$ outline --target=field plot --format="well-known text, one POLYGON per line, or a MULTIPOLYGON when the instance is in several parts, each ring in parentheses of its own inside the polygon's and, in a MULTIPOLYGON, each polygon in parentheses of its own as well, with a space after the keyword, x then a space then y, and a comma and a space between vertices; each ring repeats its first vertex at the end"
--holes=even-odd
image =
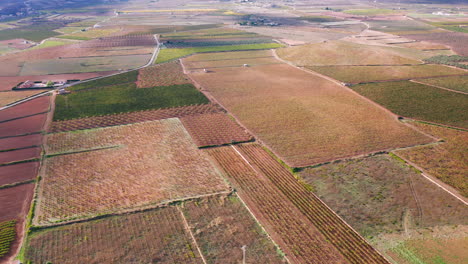
POLYGON ((29 134, 36 133, 42 131, 44 125, 47 118, 47 114, 40 114, 29 117, 23 118, 11 121, 5 122, 0 123, 0 137, 8 137, 29 134))
POLYGON ((38 170, 39 166, 39 162, 25 162, 27 163, 22 163, 0 167, 0 186, 12 184, 26 181, 34 179, 37 175, 38 170))
POLYGON ((36 159, 40 157, 41 149, 42 148, 36 147, 32 147, 34 148, 29 148, 16 150, 0 152, 0 165, 6 164, 14 162, 36 159))
POLYGON ((203 69, 211 69, 231 67, 246 67, 264 65, 279 64, 281 63, 272 56, 268 57, 258 57, 253 59, 251 58, 232 59, 226 60, 218 60, 196 61, 192 62, 188 61, 184 64, 185 68, 189 70, 197 70, 199 71, 203 69))
POLYGON ((457 54, 464 56, 468 56, 468 47, 466 44, 468 40, 468 35, 464 33, 456 32, 452 32, 448 33, 444 32, 442 33, 420 34, 404 35, 404 37, 421 41, 426 41, 431 42, 438 43, 450 46, 457 54))
POLYGON ((2 138, 0 140, 0 151, 5 151, 9 150, 26 148, 31 147, 36 147, 41 145, 42 143, 42 135, 40 134, 31 134, 33 135, 18 136, 14 137, 2 138))
POLYGON ((0 222, 0 260, 9 253, 12 244, 16 237, 16 227, 15 229, 16 221, 14 220, 10 221, 8 221, 0 222))
POLYGON ((28 90, 26 91, 1 91, 0 94, 0 107, 2 107, 11 104, 24 98, 32 96, 40 93, 44 91, 42 90, 28 90))
POLYGON ((256 263, 285 263, 277 252, 272 242, 268 239, 263 231, 254 220, 241 202, 238 197, 233 195, 228 197, 213 197, 184 203, 182 209, 189 225, 191 228, 196 240, 202 251, 207 263, 240 263, 243 258, 241 247, 246 246, 246 254, 245 263, 253 264, 256 263))
POLYGON ((388 155, 379 155, 371 157, 329 164, 315 168, 308 168, 300 173, 301 178, 313 187, 316 194, 333 210, 365 237, 369 239, 381 234, 404 233, 415 229, 443 225, 451 225, 464 224, 468 213, 463 203, 454 198, 400 161, 388 155))
POLYGON ((466 176, 468 172, 468 164, 466 156, 466 152, 468 136, 468 132, 414 122, 412 124, 423 131, 441 139, 445 140, 445 142, 435 145, 417 147, 395 151, 396 154, 416 164, 426 171, 426 172, 458 190, 463 196, 468 197, 468 184, 466 180, 466 176))
POLYGON ((468 104, 468 95, 457 93, 434 87, 407 81, 401 81, 399 82, 392 82, 367 84, 352 86, 352 89, 389 109, 393 112, 401 116, 411 118, 459 127, 468 128, 468 113, 465 111, 468 104))
MULTIPOLYGON (((250 67, 219 68, 209 73, 191 73, 194 80, 210 93, 240 121, 258 139, 265 143, 291 167, 300 167, 365 153, 429 142, 429 139, 403 124, 399 123, 392 115, 362 99, 347 89, 327 80, 295 68, 286 64, 276 64, 250 67)), ((195 55, 193 60, 200 55, 195 55)), ((212 54, 214 60, 216 54, 212 54)))
POLYGON ((356 84, 357 83, 363 83, 379 81, 389 81, 408 80, 414 78, 420 78, 468 74, 467 72, 462 70, 440 65, 412 65, 410 66, 307 66, 306 68, 331 77, 343 82, 356 84))
POLYGON ((297 66, 326 65, 380 65, 403 64, 419 64, 422 62, 412 59, 403 57, 399 50, 376 46, 365 45, 342 41, 330 41, 324 43, 310 44, 301 46, 282 48, 276 51, 281 58, 292 62, 297 66))
POLYGON ((121 125, 141 122, 158 120, 179 117, 179 118, 187 116, 217 113, 225 111, 217 105, 211 104, 205 104, 203 105, 197 105, 154 110, 141 111, 111 115, 97 116, 95 117, 57 121, 53 122, 50 128, 49 132, 53 133, 87 129, 102 127, 121 125))
POLYGON ((22 219, 28 214, 31 201, 33 194, 34 188, 34 184, 24 184, 12 187, 0 189, 0 222, 9 220, 22 219))
POLYGON ((108 71, 133 69, 146 64, 151 59, 151 54, 144 54, 140 55, 133 55, 111 56, 75 58, 67 58, 47 60, 38 60, 24 63, 20 75, 44 75, 48 73, 53 74, 78 73, 108 71))
POLYGON ((82 40, 87 40, 97 38, 101 38, 106 37, 110 35, 118 33, 121 29, 117 27, 98 28, 94 28, 83 31, 79 28, 74 27, 70 30, 67 30, 64 35, 59 36, 59 38, 67 39, 82 40))
POLYGON ((111 217, 88 222, 47 229, 32 234, 29 238, 25 254, 25 259, 35 264, 50 262, 55 263, 173 263, 203 263, 185 228, 178 210, 173 206, 145 212, 111 217))
POLYGON ((291 261, 298 263, 349 263, 338 250, 329 243, 325 238, 289 200, 272 184, 270 180, 254 171, 237 153, 232 147, 223 147, 221 148, 210 148, 206 150, 219 164, 227 174, 230 180, 238 191, 240 196, 247 204, 255 216, 259 220, 276 243, 278 243, 291 261))
POLYGON ((464 75, 466 76, 459 76, 447 77, 435 78, 419 80, 419 82, 425 83, 425 84, 437 86, 449 89, 463 92, 468 93, 468 75, 464 75))
POLYGON ((100 38, 98 39, 85 42, 80 45, 83 49, 87 47, 90 48, 107 47, 105 48, 113 47, 136 46, 155 46, 157 43, 155 37, 152 35, 128 35, 124 36, 120 36, 100 38))
POLYGON ((378 21, 374 20, 375 21, 369 21, 367 22, 372 30, 380 31, 394 34, 398 35, 407 34, 416 34, 421 35, 428 34, 426 35, 434 34, 437 32, 442 32, 444 31, 435 27, 422 22, 417 21, 413 20, 403 20, 399 21, 383 20, 378 21))
POLYGON ((82 131, 77 133, 59 133, 49 135, 47 153, 52 155, 46 161, 46 168, 40 186, 40 192, 35 221, 36 224, 45 224, 85 217, 138 207, 148 206, 171 200, 228 190, 219 173, 204 154, 200 152, 191 141, 190 137, 178 119, 167 119, 160 121, 155 121, 123 126, 82 131), (66 155, 55 155, 61 153, 72 153, 78 153, 66 155), (107 164, 115 164, 111 168, 107 164))
POLYGON ((137 85, 138 88, 144 88, 158 86, 165 86, 190 83, 190 81, 186 75, 184 74, 181 66, 179 62, 170 62, 172 63, 167 63, 144 68, 139 71, 137 85))
POLYGON ((187 84, 155 87, 151 88, 137 88, 134 83, 126 83, 103 87, 98 89, 75 92, 64 96, 56 97, 56 108, 54 120, 63 120, 101 115, 121 113, 152 109, 156 109, 209 103, 209 100, 191 84, 187 84))
POLYGON ((195 143, 198 147, 215 146, 250 141, 254 138, 246 132, 243 128, 227 115, 223 113, 218 113, 216 114, 208 114, 193 116, 187 116, 180 119, 182 123, 192 137, 195 143))
POLYGON ((0 111, 0 122, 3 122, 11 120, 29 116, 41 113, 49 112, 50 100, 50 96, 42 96, 37 98, 0 111))

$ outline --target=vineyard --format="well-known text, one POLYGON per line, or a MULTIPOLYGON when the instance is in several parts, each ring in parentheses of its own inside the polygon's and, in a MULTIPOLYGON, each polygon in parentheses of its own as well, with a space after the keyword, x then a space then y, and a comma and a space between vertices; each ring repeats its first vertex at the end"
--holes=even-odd
POLYGON ((87 218, 95 215, 152 206, 175 199, 225 191, 227 187, 220 174, 205 154, 196 148, 182 124, 177 118, 120 126, 68 133, 49 134, 47 139, 48 145, 46 151, 49 156, 45 162, 45 172, 39 188, 39 198, 35 214, 35 224, 42 225, 77 219, 87 218))
POLYGON ((0 186, 18 183, 34 179, 37 175, 38 170, 39 166, 39 162, 25 162, 27 163, 22 163, 5 166, 0 166, 0 186))
POLYGON ((165 86, 179 84, 183 84, 190 83, 189 78, 184 74, 179 62, 170 62, 172 63, 167 63, 144 68, 139 71, 137 86, 139 88, 144 88, 158 86, 165 86))
POLYGON ((435 43, 438 43, 450 46, 458 55, 464 56, 468 56, 468 46, 466 45, 467 41, 468 35, 460 32, 439 32, 441 33, 421 34, 417 34, 405 35, 404 37, 421 41, 427 41, 435 43))
POLYGON ((15 219, 10 221, 0 222, 0 259, 5 256, 9 252, 11 245, 15 239, 16 237, 16 232, 15 227, 16 223, 15 219))
POLYGON ((112 47, 135 46, 156 46, 156 41, 153 35, 125 35, 127 36, 104 37, 93 40, 88 41, 80 45, 81 47, 86 48, 107 47, 105 48, 112 47))
POLYGON ((231 147, 224 147, 220 148, 211 148, 206 151, 214 158, 227 174, 230 180, 239 193, 239 195, 246 203, 256 217, 264 226, 267 231, 286 253, 291 261, 299 263, 349 263, 331 243, 327 242, 326 239, 314 225, 293 205, 289 199, 274 186, 269 179, 253 170, 237 153, 235 149, 231 147))
POLYGON ((198 147, 216 146, 234 143, 244 142, 253 140, 253 137, 246 132, 243 128, 227 115, 223 113, 218 113, 214 114, 208 114, 192 116, 187 116, 180 119, 186 129, 192 137, 198 147))
POLYGON ((447 77, 428 79, 420 80, 420 82, 429 85, 433 85, 449 89, 463 92, 468 93, 468 75, 463 75, 465 76, 457 76, 447 77))
POLYGON ((149 121, 161 120, 169 118, 190 116, 204 114, 219 113, 224 111, 222 108, 214 104, 204 104, 202 105, 194 105, 154 110, 150 110, 110 115, 99 116, 87 118, 75 119, 53 122, 49 130, 50 133, 63 132, 77 130, 89 129, 101 127, 114 126, 149 121))

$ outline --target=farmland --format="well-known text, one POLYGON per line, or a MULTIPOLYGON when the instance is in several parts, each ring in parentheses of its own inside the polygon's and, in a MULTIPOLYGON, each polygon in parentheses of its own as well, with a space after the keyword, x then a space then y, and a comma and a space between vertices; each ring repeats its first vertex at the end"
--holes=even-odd
MULTIPOLYGON (((300 167, 356 155, 392 148, 429 142, 429 139, 397 121, 395 117, 357 96, 347 89, 327 80, 284 64, 274 64, 248 67, 219 68, 209 73, 191 73, 192 78, 211 94, 260 140, 270 147, 284 161, 291 167, 300 167), (276 76, 272 80, 269 76, 276 76)), ((190 61, 194 61, 199 55, 195 55, 190 61)), ((212 59, 216 59, 216 55, 212 53, 212 59)), ((223 52, 220 56, 226 56, 223 52)))
POLYGON ((441 87, 449 89, 463 92, 468 93, 468 74, 463 76, 444 77, 438 78, 433 78, 420 80, 420 82, 424 83, 428 85, 432 85, 441 87))
POLYGON ((31 180, 35 178, 37 174, 39 166, 39 162, 24 162, 26 163, 21 163, 5 166, 0 166, 0 186, 9 185, 13 184, 27 181, 31 180))
POLYGON ((138 88, 144 88, 158 86, 166 86, 173 85, 190 83, 189 79, 183 73, 181 66, 179 62, 172 62, 159 65, 156 65, 139 70, 137 85, 138 88))
POLYGON ((62 96, 57 97, 56 102, 56 111, 54 116, 54 120, 63 120, 93 116, 120 113, 143 110, 183 106, 188 105, 209 103, 208 99, 191 84, 173 85, 139 89, 133 84, 121 84, 104 87, 103 88, 77 92, 62 96))
POLYGON ((468 100, 468 96, 464 94, 456 93, 438 88, 408 81, 402 81, 398 82, 391 82, 368 84, 353 86, 351 88, 361 94, 382 105, 400 116, 465 128, 468 127, 468 115, 465 110, 468 100))
POLYGON ((0 135, 3 137, 8 137, 35 133, 39 132, 43 130, 43 126, 47 119, 47 114, 40 114, 32 116, 1 123, 0 124, 0 135))
POLYGON ((467 165, 465 151, 466 153, 466 141, 468 136, 466 131, 462 131, 436 126, 415 122, 411 123, 419 129, 436 137, 443 139, 445 142, 435 145, 398 150, 395 154, 418 165, 431 175, 436 177, 443 182, 453 187, 465 196, 468 196, 468 186, 465 178, 468 170, 467 165))
POLYGON ((0 139, 0 151, 3 152, 9 150, 26 148, 36 146, 40 146, 42 142, 42 136, 39 134, 33 134, 31 135, 19 136, 0 139))
POLYGON ((14 150, 8 151, 4 151, 0 152, 0 165, 29 160, 40 158, 41 148, 35 147, 33 148, 29 148, 14 150))
POLYGON ((466 44, 467 39, 467 35, 463 33, 457 32, 449 32, 451 33, 444 32, 439 33, 423 34, 416 34, 404 35, 404 37, 417 40, 424 41, 428 41, 442 44, 450 46, 458 55, 464 56, 468 56, 468 48, 466 44))
POLYGON ((227 188, 219 173, 203 153, 200 153, 178 119, 165 119, 167 120, 147 122, 130 125, 89 130, 72 133, 59 133, 49 135, 47 139, 49 143, 46 150, 49 157, 46 161, 46 169, 40 185, 40 193, 35 222, 37 224, 45 224, 80 218, 132 208, 148 206, 175 199, 227 190, 227 188), (67 155, 57 155, 61 153, 75 153, 67 155), (76 166, 76 164, 88 164, 85 166, 76 166), (106 164, 116 164, 111 168, 106 164), (128 161, 122 164, 121 160, 128 161), (72 175, 80 175, 79 178, 72 175), (94 174, 99 171, 99 175, 94 174))
POLYGON ((1 91, 0 94, 0 107, 8 105, 27 97, 29 97, 40 93, 44 91, 36 90, 27 90, 25 91, 1 91))
POLYGON ((15 229, 16 221, 13 220, 11 221, 0 222, 0 259, 4 256, 9 252, 11 245, 15 239, 16 237, 16 231, 15 229))
POLYGON ((249 134, 233 120, 225 114, 221 113, 217 113, 215 114, 208 114, 193 116, 187 116, 180 119, 182 123, 192 137, 195 143, 198 147, 215 146, 250 141, 254 138, 249 134))
POLYGON ((406 80, 416 78, 425 78, 442 76, 459 75, 466 74, 466 71, 461 70, 439 65, 412 65, 410 66, 307 66, 306 68, 347 83, 365 83, 379 81, 406 80))

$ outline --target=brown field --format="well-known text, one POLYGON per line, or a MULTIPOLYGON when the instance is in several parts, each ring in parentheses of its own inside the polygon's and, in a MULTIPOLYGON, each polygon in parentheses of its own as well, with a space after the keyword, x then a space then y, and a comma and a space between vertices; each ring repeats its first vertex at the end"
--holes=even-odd
POLYGON ((32 147, 34 148, 29 148, 16 150, 1 152, 0 153, 0 165, 9 163, 14 162, 27 160, 36 159, 40 157, 41 152, 41 148, 39 147, 32 147))
POLYGON ((42 96, 37 98, 17 105, 0 111, 0 122, 3 122, 11 120, 25 117, 37 114, 42 113, 48 112, 50 103, 50 97, 46 96, 42 96))
POLYGON ((2 107, 13 103, 20 100, 37 94, 43 92, 43 90, 27 90, 23 91, 1 91, 0 94, 0 107, 2 107))
POLYGON ((390 113, 366 100, 344 87, 310 73, 305 72, 286 64, 217 69, 209 73, 192 73, 191 77, 234 115, 258 139, 266 144, 290 166, 301 167, 347 157, 388 149, 430 142, 431 140, 400 122, 390 113))
POLYGON ((281 63, 272 56, 267 56, 265 57, 257 57, 253 59, 251 58, 236 59, 222 60, 214 60, 198 61, 188 62, 184 63, 185 68, 189 70, 195 70, 208 69, 210 70, 216 68, 237 67, 241 67, 247 63, 248 67, 253 66, 264 65, 277 64, 281 63))
POLYGON ((420 34, 404 35, 404 37, 421 41, 426 41, 430 42, 437 43, 449 46, 458 54, 464 56, 468 56, 468 45, 466 45, 468 39, 468 35, 464 33, 458 32, 441 32, 443 33, 420 34))
POLYGON ((189 225, 202 252, 208 264, 209 263, 240 263, 243 258, 241 246, 246 246, 246 259, 245 263, 253 264, 260 263, 284 263, 283 258, 279 256, 272 242, 268 239, 263 231, 246 209, 237 196, 233 195, 228 197, 219 197, 217 196, 184 203, 182 209, 189 225))
POLYGON ((38 170, 39 166, 39 162, 25 162, 27 163, 22 163, 0 167, 0 186, 21 182, 34 179, 37 175, 38 170))
POLYGON ((178 107, 163 109, 151 110, 118 114, 112 115, 108 115, 77 119, 58 121, 53 122, 50 128, 49 132, 53 133, 58 132, 62 132, 102 127, 121 125, 148 121, 152 121, 177 117, 189 116, 203 114, 220 113, 225 111, 222 108, 214 104, 205 104, 203 105, 197 105, 178 107))
POLYGON ((203 263, 181 219, 181 215, 175 207, 167 207, 149 211, 119 216, 115 216, 93 221, 46 229, 32 234, 29 238, 25 255, 25 259, 35 264, 50 262, 55 263, 158 263, 166 264, 173 263, 203 263))
POLYGON ((220 148, 210 148, 206 150, 218 163, 223 169, 238 192, 240 196, 273 239, 281 248, 292 262, 297 263, 349 263, 332 244, 326 241, 326 239, 320 232, 294 205, 291 201, 273 185, 269 179, 253 170, 232 147, 222 147, 220 148))
POLYGON ((468 175, 468 160, 466 155, 467 151, 468 132, 437 126, 414 122, 410 123, 424 132, 444 140, 444 142, 436 145, 423 146, 393 151, 399 156, 412 162, 431 175, 436 177, 440 180, 458 190, 463 196, 468 197, 468 183, 465 176, 468 175))
POLYGON ((339 162, 325 165, 315 168, 308 168, 299 173, 300 177, 313 188, 315 193, 332 209, 361 234, 369 239, 381 234, 403 233, 419 228, 423 228, 441 225, 452 225, 463 224, 468 216, 465 205, 423 177, 418 173, 400 161, 388 155, 377 155, 372 157, 339 162))
POLYGON ((36 147, 41 145, 42 143, 42 135, 40 134, 31 134, 33 135, 29 135, 13 137, 4 138, 0 139, 0 151, 10 150, 31 147, 36 147))
POLYGON ((126 35, 128 36, 123 36, 105 37, 93 40, 88 41, 80 44, 81 47, 90 47, 94 48, 99 47, 112 47, 135 46, 152 46, 156 45, 156 41, 153 35, 126 35))
POLYGON ((17 219, 24 219, 29 212, 31 200, 33 196, 34 184, 23 184, 8 188, 0 189, 0 222, 17 219))
POLYGON ((150 206, 171 200, 217 192, 226 191, 227 187, 220 175, 206 155, 198 150, 178 119, 168 119, 160 121, 156 121, 70 133, 51 134, 47 138, 48 145, 47 154, 77 152, 66 155, 53 155, 46 160, 44 173, 40 186, 39 199, 34 221, 37 225, 51 223, 134 208, 150 206), (114 164, 111 168, 108 164, 114 164))
POLYGON ((42 131, 45 122, 47 118, 47 114, 40 114, 29 117, 23 118, 11 121, 0 123, 0 137, 8 137, 27 134, 34 133, 42 131))
POLYGON ((145 88, 159 86, 166 86, 180 84, 190 83, 190 81, 184 73, 180 64, 177 60, 174 62, 166 63, 144 68, 139 71, 137 85, 138 88, 145 88))
POLYGON ((282 48, 277 50, 278 56, 285 60, 290 61, 299 66, 322 65, 381 65, 404 64, 418 64, 422 62, 404 57, 402 57, 398 50, 395 50, 383 47, 358 44, 349 42, 339 41, 331 41, 323 43, 311 44, 301 46, 282 48))
POLYGON ((216 114, 208 114, 193 116, 189 116, 181 118, 182 123, 191 136, 195 143, 198 147, 215 146, 250 141, 254 138, 250 135, 232 119, 224 113, 218 113, 216 114))
POLYGON ((216 61, 233 60, 244 59, 249 59, 269 57, 273 56, 270 50, 259 50, 257 51, 243 51, 231 52, 209 53, 200 53, 195 56, 191 56, 184 59, 184 66, 186 62, 216 61))

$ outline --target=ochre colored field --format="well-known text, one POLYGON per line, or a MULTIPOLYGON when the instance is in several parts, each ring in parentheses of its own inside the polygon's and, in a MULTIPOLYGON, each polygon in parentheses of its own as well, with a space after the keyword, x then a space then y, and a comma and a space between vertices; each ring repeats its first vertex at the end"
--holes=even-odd
POLYGON ((440 180, 456 189, 467 198, 468 196, 468 183, 465 176, 468 175, 468 161, 466 155, 468 136, 468 132, 447 128, 414 122, 412 124, 423 131, 446 141, 435 145, 417 147, 395 151, 395 154, 414 163, 419 166, 431 175, 436 177, 440 180))
POLYGON ((183 117, 181 120, 184 126, 192 137, 198 147, 215 146, 249 141, 254 138, 250 135, 232 119, 224 113, 218 113, 216 114, 208 114, 183 117))
POLYGON ((22 163, 0 167, 0 186, 5 185, 21 182, 34 179, 36 177, 39 166, 39 162, 25 162, 27 163, 22 163))
POLYGON ((467 74, 467 72, 463 70, 440 65, 415 65, 413 66, 307 66, 306 68, 315 71, 346 83, 365 83, 379 81, 391 81, 406 80, 416 78, 422 78, 444 76, 460 75, 467 74))
POLYGON ((220 175, 206 155, 198 150, 178 119, 165 119, 167 120, 147 122, 130 125, 89 130, 71 133, 50 134, 47 139, 48 145, 47 154, 78 152, 66 155, 53 155, 46 160, 44 177, 40 185, 38 205, 34 222, 38 224, 45 224, 63 220, 67 220, 134 208, 150 206, 171 200, 217 192, 226 191, 227 187, 220 175))
POLYGON ((310 73, 305 72, 286 64, 276 64, 250 67, 224 68, 208 73, 192 73, 191 77, 200 85, 211 94, 260 140, 266 144, 290 166, 301 167, 362 154, 430 142, 429 138, 401 123, 387 111, 371 103, 344 87, 310 73))
POLYGON ((278 49, 277 53, 282 59, 290 61, 299 66, 324 65, 381 65, 404 64, 418 64, 422 62, 416 60, 403 57, 398 50, 385 47, 365 45, 342 41, 331 41, 327 42, 278 49))
POLYGON ((138 80, 136 83, 138 88, 144 88, 158 86, 165 86, 190 83, 189 79, 187 77, 183 72, 180 64, 177 60, 176 62, 172 62, 153 66, 144 68, 140 70, 139 69, 138 80))

